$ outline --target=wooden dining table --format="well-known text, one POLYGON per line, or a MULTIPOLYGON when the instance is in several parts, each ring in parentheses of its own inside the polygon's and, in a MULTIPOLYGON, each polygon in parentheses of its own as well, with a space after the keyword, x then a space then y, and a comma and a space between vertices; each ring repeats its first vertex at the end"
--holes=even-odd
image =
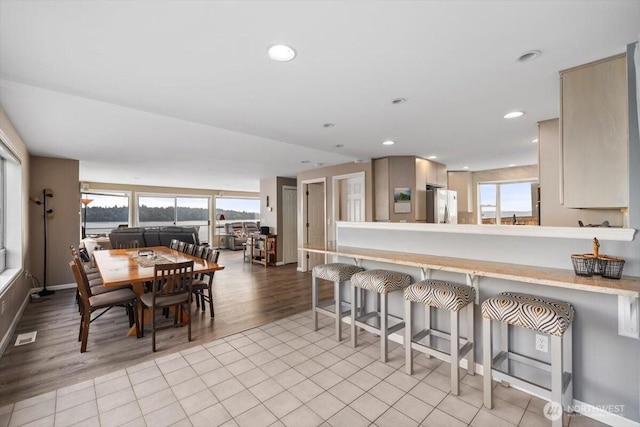
MULTIPOLYGON (((164 263, 177 263, 189 261, 194 261, 194 275, 224 270, 224 266, 162 246, 143 248, 101 250, 94 252, 95 261, 105 287, 130 284, 137 296, 141 295, 145 292, 144 283, 154 281, 154 265, 164 263)), ((128 335, 136 335, 135 325, 129 330, 128 335)))

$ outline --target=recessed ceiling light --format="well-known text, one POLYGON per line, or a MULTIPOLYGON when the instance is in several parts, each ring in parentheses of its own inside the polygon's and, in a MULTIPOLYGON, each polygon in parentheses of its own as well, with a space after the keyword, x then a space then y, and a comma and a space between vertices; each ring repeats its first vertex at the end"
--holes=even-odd
POLYGON ((307 164, 311 162, 308 160, 304 160, 300 162, 303 164, 307 164))
POLYGON ((382 142, 382 145, 389 146, 394 145, 395 143, 395 141, 391 140, 386 140, 382 142))
POLYGON ((438 158, 438 156, 434 155, 432 155, 427 158, 433 160, 438 158))
POLYGON ((539 141, 539 139, 537 138, 534 139, 530 142, 534 143, 538 143, 539 141))
POLYGON ((334 147, 339 148, 341 148, 345 146, 342 144, 337 144, 335 145, 334 146, 334 147))
POLYGON ((327 122, 329 123, 325 123, 324 122, 323 127, 328 128, 333 127, 336 125, 333 123, 327 122))
POLYGON ((518 61, 523 62, 531 61, 531 60, 535 59, 541 55, 541 51, 539 50, 532 50, 525 52, 521 55, 518 57, 518 61))
POLYGON ((469 169, 469 166, 465 166, 461 169, 465 169, 465 170, 469 169))
POLYGON ((290 61, 295 58, 296 54, 295 50, 289 46, 283 45, 274 45, 269 48, 268 52, 269 56, 273 60, 283 62, 290 61))
POLYGON ((404 98, 396 98, 391 101, 393 105, 394 104, 401 104, 406 102, 407 100, 404 98))
POLYGON ((525 113, 521 111, 512 111, 514 112, 510 112, 504 115, 503 118, 508 119, 518 118, 524 115, 525 113))

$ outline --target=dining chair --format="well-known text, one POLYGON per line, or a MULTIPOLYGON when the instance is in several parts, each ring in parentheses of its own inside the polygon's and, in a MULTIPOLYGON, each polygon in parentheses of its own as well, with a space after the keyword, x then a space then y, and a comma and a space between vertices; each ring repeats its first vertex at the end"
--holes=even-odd
POLYGON ((171 239, 170 246, 169 244, 170 249, 177 250, 178 250, 179 242, 179 240, 175 239, 171 239))
POLYGON ((176 249, 177 251, 182 252, 183 252, 184 254, 187 243, 183 241, 178 241, 178 245, 176 249))
MULTIPOLYGON (((154 265, 154 276, 152 292, 141 295, 140 300, 144 307, 150 307, 151 313, 152 345, 152 351, 156 352, 156 332, 159 330, 187 325, 188 333, 188 341, 191 341, 191 319, 189 313, 189 308, 191 303, 193 276, 193 261, 176 263, 160 264, 154 265), (172 324, 157 326, 156 324, 155 313, 157 309, 171 308, 174 307, 174 320, 172 324)), ((141 321, 141 334, 144 334, 144 316, 141 321)))
MULTIPOLYGON (((192 285, 192 290, 196 300, 196 307, 199 308, 201 303, 202 311, 205 312, 205 301, 209 302, 210 313, 211 317, 214 318, 214 312, 212 288, 212 284, 215 271, 204 273, 201 274, 199 280, 195 280, 192 285)), ((217 264, 219 257, 221 251, 213 249, 209 251, 206 261, 217 264)))
POLYGON ((193 255, 196 245, 192 243, 187 243, 185 247, 185 248, 184 252, 189 255, 193 255))
POLYGON ((117 242, 117 249, 132 249, 139 248, 141 243, 137 240, 128 240, 130 241, 122 242, 117 242))
POLYGON ((197 245, 192 255, 198 258, 204 259, 203 255, 205 251, 206 247, 207 246, 201 245, 197 245))
POLYGON ((137 295, 130 289, 121 289, 93 296, 86 275, 80 265, 74 261, 70 261, 69 265, 76 281, 82 306, 81 313, 81 319, 78 339, 81 343, 81 353, 86 352, 90 324, 112 308, 118 306, 125 308, 129 317, 129 321, 130 327, 136 324, 137 336, 140 337, 140 330, 136 308, 138 299, 137 295), (91 315, 95 310, 105 309, 92 319, 91 315))

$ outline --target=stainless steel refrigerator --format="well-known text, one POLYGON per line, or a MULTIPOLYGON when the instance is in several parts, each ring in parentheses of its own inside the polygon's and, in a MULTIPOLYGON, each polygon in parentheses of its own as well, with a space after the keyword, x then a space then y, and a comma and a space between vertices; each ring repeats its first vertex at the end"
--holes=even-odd
POLYGON ((455 191, 443 189, 427 189, 427 223, 444 223, 457 224, 458 213, 457 202, 457 192, 455 191))

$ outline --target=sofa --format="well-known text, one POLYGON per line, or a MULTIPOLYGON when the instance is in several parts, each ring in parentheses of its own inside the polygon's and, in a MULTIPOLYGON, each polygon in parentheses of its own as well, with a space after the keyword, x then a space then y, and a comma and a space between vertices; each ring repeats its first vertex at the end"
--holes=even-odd
POLYGON ((129 247, 142 247, 165 246, 169 247, 172 239, 176 239, 182 241, 198 245, 200 244, 197 231, 194 227, 166 226, 168 227, 120 227, 110 231, 109 238, 111 242, 112 248, 129 247))
POLYGON ((242 245, 247 242, 248 237, 252 234, 259 233, 259 221, 237 221, 233 222, 225 223, 225 234, 227 234, 227 245, 230 250, 238 250, 242 249, 242 245))

